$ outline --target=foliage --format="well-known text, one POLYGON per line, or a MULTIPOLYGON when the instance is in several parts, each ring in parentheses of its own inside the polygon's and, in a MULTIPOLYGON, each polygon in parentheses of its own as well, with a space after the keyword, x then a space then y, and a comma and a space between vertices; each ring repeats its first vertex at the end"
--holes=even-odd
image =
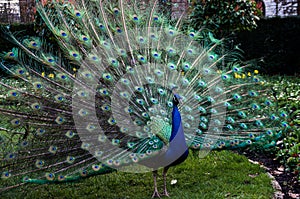
POLYGON ((300 16, 296 17, 291 17, 279 18, 275 17, 271 18, 265 18, 258 21, 258 27, 250 32, 248 31, 243 31, 236 33, 234 41, 236 45, 240 45, 239 47, 245 51, 244 58, 246 60, 259 60, 261 68, 260 72, 265 74, 272 75, 289 75, 300 74, 300 47, 300 25, 300 16))
POLYGON ((233 31, 248 30, 254 29, 257 26, 256 21, 260 18, 256 17, 259 11, 256 7, 255 1, 249 0, 228 0, 224 1, 214 0, 194 0, 192 4, 191 11, 189 18, 189 22, 192 27, 197 30, 204 26, 209 29, 213 30, 217 36, 223 36, 233 31))
POLYGON ((281 161, 282 165, 283 163, 287 169, 299 175, 300 180, 300 88, 300 83, 299 78, 295 77, 287 77, 281 76, 283 77, 275 77, 271 78, 269 82, 273 84, 273 88, 278 101, 278 106, 283 109, 289 113, 290 125, 290 130, 284 133, 283 138, 278 144, 277 149, 277 159, 281 161))
MULTIPOLYGON (((255 198, 266 199, 271 198, 273 191, 270 181, 270 179, 263 169, 257 165, 251 164, 246 157, 227 151, 214 152, 202 159, 199 158, 197 153, 191 154, 187 160, 182 164, 171 168, 168 174, 168 189, 173 199, 179 199, 200 198, 205 199, 214 198, 218 199, 229 198, 255 198)), ((96 176, 82 180, 76 183, 58 184, 51 184, 41 185, 31 184, 12 190, 4 195, 3 198, 22 198, 26 199, 43 198, 103 198, 135 199, 146 198, 153 190, 152 173, 128 173, 118 172, 107 175, 96 176)), ((159 187, 161 190, 162 184, 162 178, 159 176, 159 187)))

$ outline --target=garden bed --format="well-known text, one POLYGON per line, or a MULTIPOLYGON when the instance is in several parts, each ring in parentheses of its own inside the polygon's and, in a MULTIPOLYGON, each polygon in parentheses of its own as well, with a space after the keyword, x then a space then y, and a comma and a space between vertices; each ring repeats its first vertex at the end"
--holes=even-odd
POLYGON ((300 196, 300 187, 298 179, 298 177, 295 173, 288 171, 286 171, 283 165, 277 160, 276 161, 276 156, 270 153, 256 152, 248 150, 243 152, 239 152, 239 154, 245 155, 247 158, 259 164, 267 170, 275 179, 278 183, 279 183, 280 187, 277 187, 282 194, 282 199, 296 198, 298 199, 300 196))

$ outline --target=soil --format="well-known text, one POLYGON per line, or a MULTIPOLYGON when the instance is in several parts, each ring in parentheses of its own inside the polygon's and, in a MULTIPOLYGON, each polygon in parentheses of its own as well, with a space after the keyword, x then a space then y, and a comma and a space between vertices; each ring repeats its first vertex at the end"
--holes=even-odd
POLYGON ((281 188, 280 192, 283 192, 277 197, 273 197, 275 198, 292 199, 290 198, 296 199, 300 199, 300 184, 298 180, 298 176, 292 172, 286 171, 281 163, 275 159, 275 155, 274 155, 267 153, 262 153, 250 151, 245 151, 241 152, 237 152, 244 155, 249 159, 263 166, 275 179, 279 184, 280 185, 279 190, 281 186, 281 188))

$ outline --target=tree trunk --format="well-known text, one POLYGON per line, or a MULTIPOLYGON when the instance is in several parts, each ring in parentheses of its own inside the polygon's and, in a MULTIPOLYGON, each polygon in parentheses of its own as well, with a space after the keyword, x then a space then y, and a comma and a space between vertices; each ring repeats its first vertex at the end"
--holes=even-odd
POLYGON ((171 15, 172 19, 180 18, 183 15, 185 15, 188 9, 188 0, 172 0, 172 7, 171 9, 172 13, 171 15))
POLYGON ((19 0, 20 14, 21 23, 29 23, 34 21, 34 17, 36 13, 35 5, 35 1, 33 0, 19 0))

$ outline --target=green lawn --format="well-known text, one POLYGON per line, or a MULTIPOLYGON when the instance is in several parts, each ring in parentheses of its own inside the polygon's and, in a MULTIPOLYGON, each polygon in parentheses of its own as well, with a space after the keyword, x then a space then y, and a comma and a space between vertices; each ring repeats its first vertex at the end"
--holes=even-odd
MULTIPOLYGON (((237 198, 254 199, 263 198, 268 199, 272 197, 273 190, 270 179, 262 168, 257 165, 250 164, 246 157, 227 151, 213 152, 208 156, 203 159, 199 159, 196 154, 192 154, 184 163, 170 169, 168 173, 168 190, 172 199, 185 199, 237 198), (176 185, 171 185, 171 180, 177 180, 176 185)), ((153 191, 152 173, 146 173, 138 174, 118 172, 111 174, 87 178, 76 183, 43 185, 37 185, 31 184, 6 192, 1 198, 20 198, 24 199, 47 198, 87 198, 110 199, 144 199, 151 198, 153 191)), ((162 178, 159 178, 159 188, 162 189, 162 178)))

